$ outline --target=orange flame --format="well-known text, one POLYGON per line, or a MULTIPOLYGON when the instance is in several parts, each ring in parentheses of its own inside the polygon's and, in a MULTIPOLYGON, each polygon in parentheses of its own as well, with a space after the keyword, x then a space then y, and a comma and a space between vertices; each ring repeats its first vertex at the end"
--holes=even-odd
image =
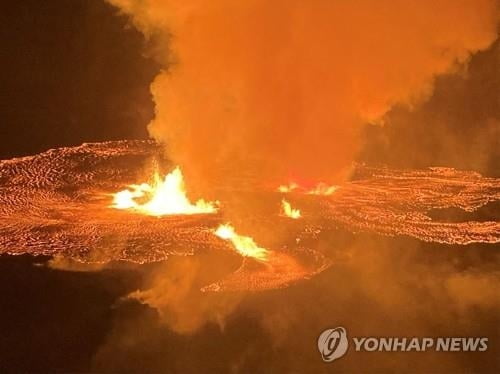
POLYGON ((222 224, 215 230, 215 235, 222 239, 231 241, 233 245, 237 252, 246 257, 251 257, 257 260, 263 261, 267 261, 269 250, 259 247, 251 237, 239 235, 235 232, 234 228, 229 224, 222 224))
POLYGON ((216 213, 218 209, 218 202, 206 202, 202 198, 193 205, 189 200, 186 194, 185 185, 182 173, 178 166, 172 172, 167 174, 163 180, 159 174, 155 171, 152 184, 144 183, 137 185, 130 185, 128 189, 123 190, 114 194, 112 207, 118 209, 131 209, 143 214, 154 216, 185 214, 203 214, 216 213), (139 198, 149 198, 146 202, 142 203, 135 201, 139 198))
POLYGON ((293 219, 297 219, 301 217, 301 213, 299 209, 295 209, 291 207, 291 205, 287 200, 283 199, 282 202, 282 214, 293 219))
POLYGON ((324 183, 319 183, 315 188, 307 192, 309 194, 326 196, 331 195, 338 189, 338 186, 332 185, 330 186, 324 183))
POLYGON ((339 186, 333 185, 328 185, 322 182, 317 184, 314 188, 308 190, 308 189, 301 187, 297 184, 293 182, 286 185, 282 185, 278 187, 278 191, 282 193, 288 193, 296 191, 307 194, 327 196, 331 195, 336 192, 339 186))
POLYGON ((278 191, 284 193, 286 193, 291 192, 299 187, 296 183, 292 182, 287 185, 282 185, 278 187, 278 191))

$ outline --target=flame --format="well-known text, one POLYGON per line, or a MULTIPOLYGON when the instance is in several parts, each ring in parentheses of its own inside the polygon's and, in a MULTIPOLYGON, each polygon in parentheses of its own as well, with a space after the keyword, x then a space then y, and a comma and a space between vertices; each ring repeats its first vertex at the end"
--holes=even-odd
POLYGON ((282 202, 282 214, 293 219, 297 219, 301 217, 301 213, 299 209, 295 209, 291 207, 291 205, 287 200, 283 199, 282 202))
POLYGON ((299 187, 296 183, 292 182, 287 185, 282 185, 278 187, 278 191, 284 193, 286 193, 291 192, 299 187))
POLYGON ((293 182, 286 185, 280 185, 277 190, 282 193, 288 193, 299 190, 302 193, 316 195, 321 195, 325 196, 332 195, 340 187, 335 185, 328 185, 322 182, 318 184, 312 189, 308 189, 304 188, 293 182))
POLYGON ((315 188, 307 192, 307 194, 320 195, 326 196, 331 195, 338 189, 338 186, 332 185, 330 186, 324 183, 319 183, 315 188))
POLYGON ((166 175, 164 179, 161 178, 158 172, 155 172, 152 184, 144 183, 137 185, 130 185, 128 189, 118 192, 113 195, 113 202, 112 207, 118 209, 132 209, 147 215, 157 216, 183 214, 201 214, 216 213, 218 202, 206 202, 202 198, 193 205, 189 200, 186 194, 185 185, 182 173, 178 166, 172 172, 166 175), (135 200, 141 198, 148 198, 147 202, 141 203, 135 200))
POLYGON ((251 257, 261 261, 266 261, 270 252, 266 249, 259 247, 251 237, 239 235, 235 232, 234 228, 229 224, 221 224, 215 231, 215 235, 222 239, 231 241, 231 242, 236 250, 238 252, 243 256, 247 257, 251 257))

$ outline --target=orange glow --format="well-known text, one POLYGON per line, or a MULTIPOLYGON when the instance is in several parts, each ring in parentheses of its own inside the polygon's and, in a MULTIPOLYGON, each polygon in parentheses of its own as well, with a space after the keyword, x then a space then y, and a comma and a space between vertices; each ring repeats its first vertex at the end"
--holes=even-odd
POLYGON ((340 187, 335 185, 328 185, 322 182, 317 184, 314 188, 310 189, 304 188, 293 182, 286 185, 282 185, 278 187, 278 191, 282 193, 298 192, 308 194, 317 195, 321 195, 325 196, 332 195, 340 187))
POLYGON ((215 230, 215 235, 222 239, 231 241, 231 242, 236 250, 238 252, 243 256, 247 257, 251 257, 257 260, 263 261, 267 261, 269 250, 259 247, 251 237, 238 235, 230 224, 222 224, 215 230))
POLYGON ((338 186, 332 185, 330 186, 324 183, 319 183, 316 187, 306 193, 316 195, 322 195, 326 196, 331 195, 338 189, 338 186))
POLYGON ((366 140, 362 135, 366 124, 380 124, 394 105, 414 107, 431 96, 436 76, 461 70, 474 52, 485 49, 498 38, 498 9, 496 0, 383 1, 269 0, 106 0, 132 18, 131 23, 144 33, 162 67, 150 88, 155 102, 155 117, 148 127, 149 134, 161 144, 168 144, 168 156, 181 164, 200 187, 207 179, 231 181, 240 172, 258 170, 261 179, 272 180, 293 174, 309 180, 345 181, 366 140))
POLYGON ((282 213, 283 215, 293 219, 297 219, 301 217, 301 213, 299 209, 295 209, 291 207, 291 205, 287 200, 283 199, 282 202, 282 213))
POLYGON ((154 174, 152 184, 144 183, 137 185, 131 185, 126 189, 114 194, 112 207, 118 209, 130 209, 143 214, 154 216, 185 214, 203 214, 216 213, 218 209, 218 202, 206 202, 202 198, 193 205, 189 200, 186 194, 185 185, 182 173, 178 166, 172 172, 167 174, 163 180, 157 172, 154 174), (144 203, 139 202, 135 199, 147 199, 144 203))
POLYGON ((295 183, 292 182, 287 185, 282 185, 278 187, 278 191, 284 193, 286 193, 291 192, 297 188, 298 188, 298 185, 295 183))

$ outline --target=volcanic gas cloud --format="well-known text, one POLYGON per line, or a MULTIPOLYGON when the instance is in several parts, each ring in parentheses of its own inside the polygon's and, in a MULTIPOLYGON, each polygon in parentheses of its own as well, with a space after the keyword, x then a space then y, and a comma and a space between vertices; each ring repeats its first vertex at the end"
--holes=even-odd
POLYGON ((154 139, 167 144, 170 157, 183 168, 191 185, 196 188, 206 188, 212 178, 255 170, 264 178, 303 178, 307 180, 334 182, 344 178, 359 147, 358 134, 363 123, 381 123, 386 112, 395 104, 413 106, 430 95, 436 75, 461 69, 472 53, 488 47, 496 38, 497 4, 494 0, 439 0, 435 1, 381 0, 342 1, 320 0, 183 0, 107 0, 132 18, 133 23, 154 43, 153 49, 165 68, 151 86, 156 104, 156 117, 148 127, 154 139))

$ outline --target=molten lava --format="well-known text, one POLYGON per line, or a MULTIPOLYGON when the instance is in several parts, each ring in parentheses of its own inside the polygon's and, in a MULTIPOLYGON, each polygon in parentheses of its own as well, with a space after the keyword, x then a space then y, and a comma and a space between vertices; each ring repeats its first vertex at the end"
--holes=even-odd
POLYGON ((292 182, 287 185, 282 185, 278 187, 278 191, 283 193, 287 193, 291 192, 299 187, 296 183, 295 183, 292 182))
MULTIPOLYGON (((136 160, 136 165, 143 165, 163 155, 163 150, 153 141, 120 141, 100 143, 89 143, 76 147, 56 149, 32 156, 0 161, 0 254, 46 256, 54 256, 84 264, 104 264, 120 260, 140 264, 163 261, 174 256, 187 256, 210 251, 233 251, 238 254, 255 258, 264 266, 256 266, 255 261, 247 261, 234 273, 202 290, 208 291, 259 290, 280 288, 322 272, 331 262, 321 254, 322 240, 318 233, 334 233, 344 230, 352 234, 367 233, 395 237, 408 237, 427 242, 451 245, 500 244, 500 221, 495 218, 482 219, 484 209, 493 209, 500 200, 500 179, 484 177, 474 171, 460 171, 448 168, 430 168, 418 170, 397 170, 356 165, 354 180, 346 182, 332 196, 305 195, 292 197, 308 206, 308 221, 296 220, 287 224, 266 209, 248 211, 247 219, 266 224, 281 231, 280 226, 290 226, 296 241, 276 242, 274 250, 261 249, 253 240, 237 235, 232 227, 225 225, 215 233, 220 217, 211 214, 170 216, 166 219, 152 219, 141 214, 117 215, 118 210, 110 209, 110 191, 115 191, 117 185, 131 185, 137 170, 130 160, 136 160), (458 221, 443 215, 450 207, 466 215, 458 221)), ((241 178, 236 185, 254 185, 252 197, 265 198, 271 206, 279 205, 283 196, 269 190, 260 179, 241 178)), ((145 213, 137 209, 153 199, 152 193, 143 190, 141 197, 121 198, 139 189, 131 188, 114 202, 127 212, 145 213)), ((298 187, 293 193, 306 194, 309 189, 298 187)), ((155 189, 152 181, 149 190, 155 189)))
POLYGON ((157 172, 154 174, 152 184, 144 183, 137 185, 130 185, 128 189, 123 190, 114 194, 112 207, 118 209, 130 209, 148 215, 156 216, 186 214, 203 214, 216 213, 218 209, 218 202, 206 202, 202 198, 193 205, 189 200, 186 194, 185 185, 182 173, 178 166, 172 172, 166 175, 163 180, 157 172))
POLYGON ((333 185, 329 185, 322 182, 317 184, 314 188, 308 189, 297 184, 293 182, 286 185, 282 185, 278 187, 278 191, 282 193, 298 192, 307 194, 324 196, 328 196, 333 194, 340 187, 333 185))
POLYGON ((297 219, 301 217, 301 213, 299 209, 293 209, 291 205, 287 200, 283 199, 281 203, 282 203, 282 215, 286 216, 293 219, 297 219))
POLYGON ((231 241, 231 242, 236 250, 238 252, 243 256, 247 257, 251 257, 257 260, 262 261, 266 261, 270 252, 263 248, 259 247, 251 237, 239 235, 237 234, 232 226, 228 224, 222 224, 215 230, 215 235, 222 239, 231 241))
POLYGON ((316 187, 311 190, 310 189, 307 193, 309 194, 326 196, 331 195, 338 189, 338 186, 332 185, 328 185, 324 183, 319 183, 316 187))

